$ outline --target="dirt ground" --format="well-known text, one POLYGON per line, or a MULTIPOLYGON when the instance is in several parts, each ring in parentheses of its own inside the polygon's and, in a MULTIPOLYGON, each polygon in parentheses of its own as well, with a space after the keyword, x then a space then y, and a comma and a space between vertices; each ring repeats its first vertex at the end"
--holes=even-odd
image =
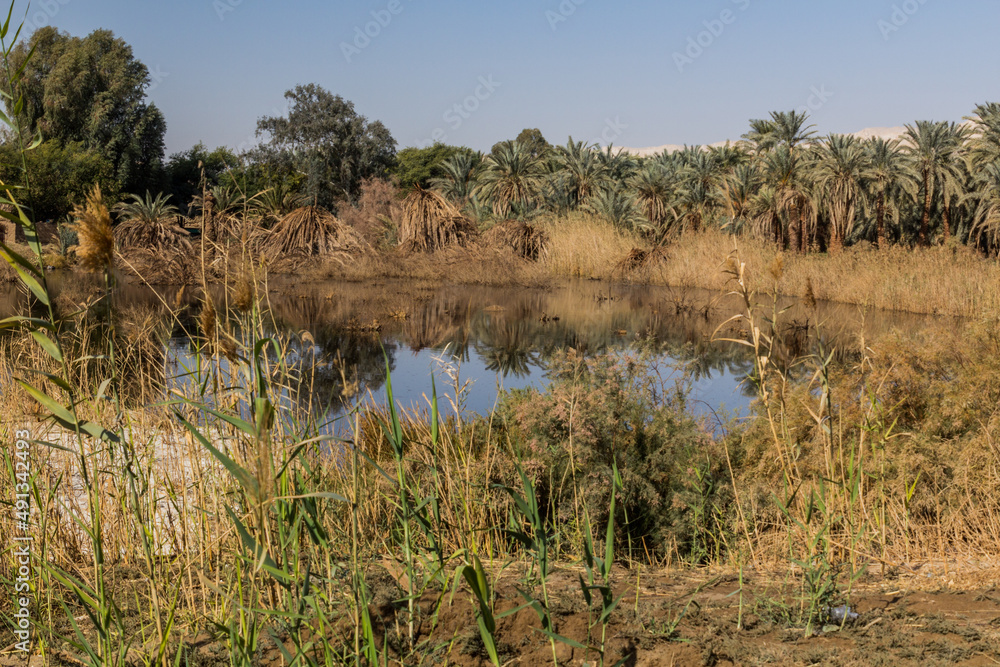
MULTIPOLYGON (((634 667, 770 665, 1000 665, 1000 567, 977 564, 923 564, 870 574, 858 581, 850 595, 850 609, 859 615, 841 627, 829 624, 808 634, 799 614, 798 588, 783 575, 744 572, 742 588, 738 573, 713 571, 615 571, 615 593, 623 595, 607 630, 603 664, 598 651, 557 643, 555 649, 560 666, 622 665, 634 667)), ((490 664, 478 631, 468 590, 446 591, 439 607, 437 595, 424 596, 416 649, 406 649, 402 591, 388 569, 377 566, 370 571, 368 585, 374 598, 371 608, 380 641, 389 649, 391 665, 424 665, 485 666, 490 664)), ((598 647, 601 635, 598 608, 588 610, 580 590, 580 570, 566 565, 553 573, 548 581, 556 632, 583 645, 598 647)), ((553 650, 533 609, 523 609, 497 620, 497 645, 502 665, 553 665, 553 650)), ((187 643, 186 665, 230 665, 221 639, 203 635, 187 643)), ((497 587, 496 615, 523 605, 516 576, 503 575, 497 587)), ((0 666, 81 664, 60 652, 51 652, 47 663, 35 656, 28 664, 22 655, 0 653, 0 666)), ((286 665, 275 643, 266 638, 257 665, 286 665)), ((295 651, 289 640, 285 650, 295 651)))

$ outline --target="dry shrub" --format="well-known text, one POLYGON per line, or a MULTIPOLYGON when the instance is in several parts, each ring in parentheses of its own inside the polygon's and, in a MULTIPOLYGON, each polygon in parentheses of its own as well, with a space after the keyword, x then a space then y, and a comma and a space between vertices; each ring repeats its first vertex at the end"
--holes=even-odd
POLYGON ((338 212, 339 219, 360 234, 370 246, 377 247, 384 245, 389 232, 395 228, 395 221, 401 219, 401 209, 399 199, 399 191, 393 183, 387 180, 371 178, 362 183, 360 196, 356 206, 344 205, 338 212))
POLYGON ((530 224, 519 221, 505 221, 495 225, 483 235, 482 241, 489 247, 510 249, 519 257, 532 261, 537 261, 547 254, 550 240, 547 233, 530 224))
POLYGON ((296 209, 281 219, 275 227, 261 239, 261 248, 265 255, 273 259, 280 259, 294 257, 312 257, 328 255, 352 255, 361 253, 364 249, 364 243, 360 235, 327 211, 315 206, 307 206, 296 209))
POLYGON ((190 253, 192 249, 189 232, 182 225, 182 218, 178 216, 171 216, 154 222, 140 219, 127 220, 119 224, 114 230, 114 238, 119 249, 146 249, 160 252, 167 251, 174 251, 190 253))
POLYGON ((452 244, 463 245, 478 234, 475 225, 468 219, 450 202, 437 192, 416 187, 403 202, 402 221, 399 240, 401 247, 409 250, 424 251, 433 251, 452 244))
POLYGON ((128 274, 136 276, 142 281, 151 285, 180 285, 197 284, 201 282, 198 258, 194 253, 181 251, 163 252, 147 248, 132 250, 126 253, 118 253, 118 264, 128 274))
POLYGON ((661 246, 657 246, 649 250, 641 248, 634 248, 616 265, 616 271, 624 276, 645 273, 649 269, 665 262, 668 258, 666 250, 661 246))

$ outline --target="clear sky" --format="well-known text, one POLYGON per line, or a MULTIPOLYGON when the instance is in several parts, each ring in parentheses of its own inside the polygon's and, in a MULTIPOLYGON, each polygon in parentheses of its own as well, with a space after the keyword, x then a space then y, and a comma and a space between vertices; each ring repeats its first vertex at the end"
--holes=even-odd
POLYGON ((855 131, 872 126, 897 126, 917 119, 960 120, 977 102, 1000 101, 1000 3, 995 0, 840 0, 827 2, 780 0, 637 1, 585 0, 366 0, 353 2, 308 0, 33 0, 28 22, 54 25, 78 37, 102 27, 125 39, 154 75, 149 96, 166 115, 168 154, 198 143, 236 147, 252 144, 257 117, 284 113, 284 91, 299 83, 316 83, 354 102, 359 113, 384 122, 402 147, 427 144, 434 138, 483 150, 527 127, 538 127, 551 143, 565 143, 567 138, 635 147, 704 143, 740 137, 750 119, 778 109, 809 108, 820 133, 855 131))

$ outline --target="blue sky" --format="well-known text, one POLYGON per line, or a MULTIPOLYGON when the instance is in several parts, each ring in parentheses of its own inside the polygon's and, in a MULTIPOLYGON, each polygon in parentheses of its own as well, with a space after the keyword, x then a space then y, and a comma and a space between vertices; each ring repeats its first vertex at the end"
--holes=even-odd
POLYGON ((402 147, 427 144, 433 137, 487 151, 495 141, 514 137, 523 127, 538 127, 552 144, 568 138, 635 147, 703 143, 740 137, 750 119, 777 109, 809 108, 820 133, 854 131, 873 126, 897 126, 917 119, 960 120, 976 103, 1000 99, 1000 43, 995 34, 1000 21, 1000 4, 993 0, 924 0, 809 2, 785 0, 719 0, 680 2, 589 0, 366 0, 354 2, 227 0, 34 0, 28 13, 29 23, 54 25, 77 36, 105 27, 126 40, 154 75, 149 96, 166 115, 168 154, 200 142, 235 147, 252 144, 257 117, 284 112, 284 91, 298 83, 315 83, 354 102, 359 113, 384 122, 402 147))

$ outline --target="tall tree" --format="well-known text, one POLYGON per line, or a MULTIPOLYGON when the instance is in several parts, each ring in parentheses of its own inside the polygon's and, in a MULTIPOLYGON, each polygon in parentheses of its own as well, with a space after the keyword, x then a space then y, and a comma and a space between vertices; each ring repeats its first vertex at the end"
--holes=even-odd
POLYGON ((352 200, 359 195, 362 180, 373 177, 384 177, 394 165, 396 143, 388 129, 379 121, 371 121, 356 112, 353 103, 314 84, 296 86, 284 94, 290 107, 286 117, 261 117, 257 124, 257 134, 268 138, 267 145, 275 159, 289 161, 294 168, 305 176, 304 194, 321 206, 332 208, 339 201, 352 200))
POLYGON ((601 152, 594 147, 581 142, 574 142, 570 136, 567 145, 556 147, 556 158, 559 169, 565 173, 572 207, 576 207, 582 204, 605 185, 609 178, 609 172, 608 165, 601 158, 601 152))
POLYGON ((397 163, 393 170, 401 188, 408 191, 416 186, 426 190, 434 178, 441 176, 444 163, 458 154, 473 154, 472 150, 467 148, 448 145, 439 142, 424 148, 408 147, 401 150, 397 153, 397 163))
POLYGON ((940 182, 947 177, 957 177, 955 155, 961 146, 957 138, 961 136, 954 128, 954 123, 925 121, 918 121, 912 125, 906 125, 905 139, 907 143, 906 148, 913 160, 920 179, 923 197, 922 212, 918 238, 919 244, 925 246, 930 245, 930 219, 934 198, 940 182))
POLYGON ((868 155, 868 172, 867 185, 869 192, 868 202, 874 207, 876 228, 876 244, 881 249, 885 249, 888 244, 886 232, 887 215, 898 220, 900 200, 905 197, 915 198, 919 186, 913 164, 907 152, 902 149, 899 141, 876 137, 865 142, 865 149, 868 155))
POLYGON ((854 225, 856 213, 864 193, 863 185, 868 171, 868 162, 866 154, 860 141, 852 136, 832 133, 825 142, 820 143, 816 150, 816 161, 814 167, 814 175, 817 186, 823 194, 830 221, 829 248, 830 253, 837 253, 841 251, 845 240, 849 237, 854 225))
POLYGON ((519 143, 506 141, 493 148, 496 151, 486 158, 483 172, 479 180, 481 191, 486 200, 491 203, 493 214, 499 218, 506 218, 512 213, 522 212, 532 205, 540 190, 543 183, 544 167, 542 159, 533 155, 519 143))
POLYGON ((751 130, 742 137, 749 142, 757 153, 765 155, 784 149, 777 159, 765 159, 765 172, 775 179, 770 182, 788 215, 788 234, 793 250, 805 252, 808 247, 808 236, 804 211, 808 206, 805 184, 806 159, 801 156, 803 145, 808 146, 815 134, 808 122, 808 116, 805 112, 788 111, 784 112, 771 112, 769 120, 755 119, 750 121, 751 130))
MULTIPOLYGON (((146 90, 151 81, 148 68, 134 57, 131 46, 108 30, 97 30, 84 38, 72 37, 49 26, 36 31, 27 42, 20 42, 12 55, 12 67, 25 67, 22 89, 25 98, 22 126, 32 134, 40 132, 43 137, 64 144, 78 141, 86 150, 99 150, 110 162, 117 189, 128 192, 138 192, 157 188, 162 184, 165 124, 164 117, 155 105, 146 102, 146 90)), ((7 96, 7 113, 14 113, 11 101, 17 97, 7 96)))

